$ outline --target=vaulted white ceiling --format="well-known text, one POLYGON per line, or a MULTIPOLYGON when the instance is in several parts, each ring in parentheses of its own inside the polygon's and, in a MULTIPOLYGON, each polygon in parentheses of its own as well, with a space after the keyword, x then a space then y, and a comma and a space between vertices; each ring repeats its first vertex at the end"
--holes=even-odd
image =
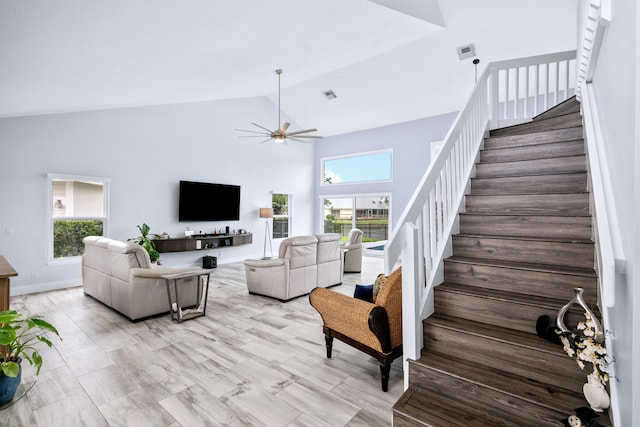
MULTIPOLYGON (((470 59, 459 60, 456 48, 473 42, 480 62, 478 73, 491 61, 575 49, 577 0, 321 0, 88 0, 0 0, 0 117, 5 117, 262 96, 277 102, 277 78, 273 70, 282 67, 282 110, 302 128, 317 127, 320 134, 328 136, 459 110, 473 86, 475 69, 470 59), (338 98, 327 101, 322 92, 333 89, 338 98)), ((241 117, 229 127, 246 127, 254 118, 241 117)))

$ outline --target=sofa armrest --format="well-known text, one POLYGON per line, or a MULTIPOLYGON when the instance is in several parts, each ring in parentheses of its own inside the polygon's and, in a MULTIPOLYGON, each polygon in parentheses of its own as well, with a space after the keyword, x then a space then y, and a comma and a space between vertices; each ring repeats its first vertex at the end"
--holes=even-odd
POLYGON ((206 273, 206 270, 199 267, 174 268, 161 266, 157 266, 153 268, 132 268, 130 271, 131 276, 135 277, 152 278, 160 279, 165 275, 175 274, 185 272, 196 272, 202 270, 206 273))
POLYGON ((362 244, 361 243, 358 243, 354 244, 346 244, 341 247, 344 249, 350 250, 354 249, 358 249, 362 248, 362 244))
POLYGON ((380 306, 324 288, 315 288, 310 294, 309 299, 311 304, 320 314, 326 327, 380 352, 389 351, 388 324, 386 310, 380 306))
POLYGON ((282 258, 278 258, 274 259, 268 259, 264 260, 252 259, 248 259, 244 261, 245 266, 251 267, 262 268, 275 267, 279 267, 288 264, 289 260, 282 258))

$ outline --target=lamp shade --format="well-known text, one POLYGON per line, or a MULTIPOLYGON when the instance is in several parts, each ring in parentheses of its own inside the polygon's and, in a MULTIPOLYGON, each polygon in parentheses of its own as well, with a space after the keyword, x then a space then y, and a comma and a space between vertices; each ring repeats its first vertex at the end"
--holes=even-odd
POLYGON ((273 216, 273 209, 271 208, 260 208, 259 213, 260 218, 272 218, 273 216))

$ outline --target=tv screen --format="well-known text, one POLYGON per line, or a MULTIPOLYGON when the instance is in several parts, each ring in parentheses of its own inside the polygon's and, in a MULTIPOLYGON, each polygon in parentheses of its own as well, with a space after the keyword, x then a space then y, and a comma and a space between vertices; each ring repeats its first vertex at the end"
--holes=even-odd
POLYGON ((187 181, 180 181, 179 198, 179 221, 222 221, 239 220, 240 206, 240 187, 241 186, 187 181))

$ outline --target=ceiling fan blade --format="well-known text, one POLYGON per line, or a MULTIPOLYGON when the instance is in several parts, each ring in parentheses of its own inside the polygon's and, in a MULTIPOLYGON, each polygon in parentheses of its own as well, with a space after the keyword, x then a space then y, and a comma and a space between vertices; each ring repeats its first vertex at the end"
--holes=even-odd
POLYGON ((314 129, 309 129, 298 131, 296 131, 288 133, 288 135, 296 135, 304 133, 315 132, 317 132, 317 129, 313 128, 314 129))
POLYGON ((292 138, 287 138, 290 140, 304 143, 308 143, 312 142, 312 141, 300 139, 295 137, 290 137, 292 138))
POLYGON ((285 122, 280 129, 281 132, 284 133, 285 133, 288 128, 290 127, 290 123, 289 122, 285 122))
POLYGON ((250 133, 254 133, 264 135, 270 135, 271 133, 272 132, 266 133, 267 132, 262 132, 250 130, 238 129, 233 129, 236 131, 246 132, 250 133))
POLYGON ((269 129, 258 124, 252 122, 251 124, 264 130, 268 132, 270 133, 268 134, 272 134, 273 132, 273 131, 269 129))
POLYGON ((258 143, 262 144, 266 142, 270 141, 274 138, 270 138, 266 139, 258 143))
POLYGON ((242 138, 257 138, 272 137, 268 134, 265 133, 258 135, 240 135, 237 137, 242 138))

